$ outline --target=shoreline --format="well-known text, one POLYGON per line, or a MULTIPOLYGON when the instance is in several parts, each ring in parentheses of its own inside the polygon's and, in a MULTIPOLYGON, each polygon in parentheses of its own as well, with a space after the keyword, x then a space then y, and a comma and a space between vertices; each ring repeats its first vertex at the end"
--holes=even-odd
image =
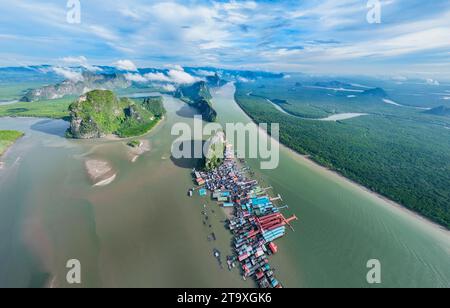
MULTIPOLYGON (((401 204, 394 201, 372 190, 353 180, 348 178, 336 171, 319 164, 307 155, 300 153, 284 144, 278 141, 280 148, 286 150, 294 159, 298 159, 304 162, 306 166, 319 172, 327 176, 331 176, 330 179, 343 182, 350 185, 354 188, 359 190, 360 192, 368 194, 373 198, 380 200, 399 210, 411 218, 417 219, 436 231, 439 231, 445 235, 450 236, 450 231, 445 226, 441 225, 401 204)), ((277 141, 258 125, 253 119, 241 106, 236 99, 235 95, 233 95, 233 101, 238 107, 253 124, 257 126, 259 131, 269 137, 274 141, 277 142, 277 141)))
POLYGON ((117 173, 114 174, 110 177, 105 179, 98 182, 93 185, 95 187, 102 187, 106 186, 110 184, 116 179, 117 175, 117 173))
MULTIPOLYGON (((152 128, 145 133, 140 135, 122 138, 117 135, 113 134, 109 134, 104 137, 100 138, 88 139, 64 138, 70 140, 94 140, 99 139, 97 140, 114 141, 126 141, 131 139, 136 138, 144 137, 149 134, 155 129, 165 120, 165 116, 163 116, 152 128)), ((39 119, 46 120, 59 121, 70 122, 62 118, 57 118, 36 116, 13 116, 9 115, 7 116, 0 116, 0 120, 2 118, 17 119, 39 119)))
POLYGON ((301 154, 290 148, 280 143, 280 146, 287 150, 294 159, 301 159, 310 168, 325 175, 331 176, 336 178, 336 182, 340 181, 346 184, 349 184, 353 186, 353 188, 360 190, 360 193, 364 193, 368 194, 373 198, 379 201, 382 201, 388 204, 388 205, 401 211, 412 218, 417 219, 438 231, 440 231, 447 235, 450 235, 450 231, 443 226, 438 224, 426 217, 421 215, 418 213, 411 210, 405 206, 392 200, 387 197, 380 194, 348 178, 333 170, 319 164, 310 158, 306 155, 301 154))
POLYGON ((19 136, 15 139, 11 141, 5 140, 5 142, 10 142, 10 144, 6 146, 2 151, 0 148, 0 170, 3 166, 3 162, 1 160, 7 153, 19 140, 25 136, 25 133, 16 131, 22 135, 19 136))

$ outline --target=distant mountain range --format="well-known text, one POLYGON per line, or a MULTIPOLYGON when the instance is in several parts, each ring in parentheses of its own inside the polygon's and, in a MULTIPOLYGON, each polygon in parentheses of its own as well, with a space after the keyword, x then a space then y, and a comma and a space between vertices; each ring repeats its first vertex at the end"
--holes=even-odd
POLYGON ((387 92, 384 89, 380 88, 375 88, 371 89, 368 89, 361 93, 364 95, 376 97, 383 98, 387 98, 388 96, 387 92))
MULTIPOLYGON (((95 89, 108 90, 121 89, 130 87, 134 84, 137 86, 142 86, 142 82, 134 81, 129 75, 137 75, 138 78, 147 74, 159 74, 163 75, 168 73, 171 69, 141 68, 135 72, 131 72, 120 70, 114 67, 106 66, 95 66, 88 69, 84 67, 73 67, 63 68, 46 65, 39 66, 17 67, 6 67, 0 68, 0 81, 4 82, 37 81, 50 84, 43 87, 28 90, 20 101, 29 102, 56 99, 71 95, 78 96, 95 89)), ((211 87, 220 87, 231 81, 250 81, 262 78, 281 78, 285 75, 266 72, 257 72, 233 70, 226 70, 208 67, 195 68, 191 67, 185 67, 184 71, 198 79, 203 80, 211 87)), ((149 81, 147 83, 158 83, 158 81, 149 81)), ((178 89, 179 85, 174 84, 178 89)))
POLYGON ((429 114, 441 116, 450 116, 450 108, 448 107, 443 106, 440 106, 433 108, 424 112, 424 113, 429 114))
POLYGON ((316 81, 315 86, 319 87, 328 88, 351 88, 353 87, 351 84, 345 83, 338 81, 327 81, 325 82, 317 82, 316 81))
POLYGON ((98 74, 85 71, 81 75, 83 80, 66 80, 60 83, 55 84, 36 89, 29 90, 20 101, 27 102, 32 102, 42 100, 48 100, 61 98, 70 95, 80 95, 95 89, 110 90, 122 88, 127 88, 132 85, 131 81, 127 80, 123 74, 114 73, 112 74, 98 74))

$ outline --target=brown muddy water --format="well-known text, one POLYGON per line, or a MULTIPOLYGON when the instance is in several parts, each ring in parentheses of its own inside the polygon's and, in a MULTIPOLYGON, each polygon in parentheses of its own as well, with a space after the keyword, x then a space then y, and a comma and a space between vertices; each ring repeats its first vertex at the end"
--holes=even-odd
MULTIPOLYGON (((16 287, 38 286, 69 287, 66 281, 66 262, 71 259, 80 259, 82 267, 82 287, 254 287, 253 283, 241 279, 238 272, 221 269, 212 254, 214 248, 221 250, 223 257, 230 252, 231 235, 223 226, 224 213, 204 197, 187 198, 187 190, 193 186, 190 173, 197 161, 171 159, 171 146, 176 136, 171 135, 172 124, 179 122, 191 124, 195 111, 171 97, 164 97, 168 117, 147 136, 141 138, 149 141, 151 150, 132 163, 125 141, 82 141, 66 140, 63 135, 68 123, 53 120, 0 118, 0 129, 17 129, 27 133, 2 159, 7 164, 0 172, 0 287, 16 287), (87 159, 106 160, 115 170, 117 177, 109 186, 93 187, 84 166, 87 159), (210 242, 206 239, 214 231, 218 241, 210 242), (207 203, 208 221, 200 214, 207 203)), ((280 193, 289 208, 286 214, 294 213, 301 219, 294 224, 295 230, 279 241, 280 253, 271 259, 278 279, 288 287, 370 287, 366 280, 368 259, 379 259, 382 265, 382 287, 450 287, 450 238, 447 232, 308 162, 282 146, 280 153, 280 166, 274 170, 259 170, 259 160, 248 160, 263 186, 273 186, 276 194, 280 193)), ((218 110, 220 122, 250 122, 233 100, 234 86, 228 85, 214 93, 214 106, 218 110)))

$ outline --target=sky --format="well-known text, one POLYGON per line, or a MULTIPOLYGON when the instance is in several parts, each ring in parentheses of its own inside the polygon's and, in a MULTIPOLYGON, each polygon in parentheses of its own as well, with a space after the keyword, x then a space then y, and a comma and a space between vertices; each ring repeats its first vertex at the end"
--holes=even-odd
POLYGON ((0 0, 0 66, 14 66, 48 64, 61 65, 81 62, 85 65, 128 65, 140 67, 163 67, 167 65, 202 66, 287 72, 300 72, 316 74, 355 75, 418 76, 436 79, 450 79, 450 0, 380 0, 380 23, 369 23, 367 17, 370 10, 368 3, 376 0, 301 0, 224 1, 198 0, 168 1, 135 0, 119 1, 93 0, 81 0, 80 23, 68 23, 67 15, 70 10, 67 5, 78 0, 0 0))

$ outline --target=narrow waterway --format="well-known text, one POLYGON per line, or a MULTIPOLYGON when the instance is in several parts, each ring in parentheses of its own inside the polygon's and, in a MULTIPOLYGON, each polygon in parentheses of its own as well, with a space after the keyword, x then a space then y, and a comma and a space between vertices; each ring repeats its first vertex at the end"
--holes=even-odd
POLYGON ((301 117, 288 112, 283 108, 279 105, 275 103, 270 100, 266 100, 270 103, 279 111, 284 114, 295 117, 299 119, 310 121, 318 121, 333 122, 351 119, 357 117, 369 115, 370 114, 364 113, 344 113, 334 114, 324 118, 316 118, 318 119, 301 117))

